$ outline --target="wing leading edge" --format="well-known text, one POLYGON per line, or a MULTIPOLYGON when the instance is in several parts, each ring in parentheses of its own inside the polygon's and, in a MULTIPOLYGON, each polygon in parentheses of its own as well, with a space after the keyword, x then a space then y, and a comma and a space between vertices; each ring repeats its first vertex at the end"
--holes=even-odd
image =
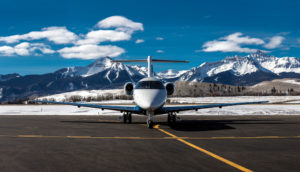
POLYGON ((48 101, 34 100, 30 101, 33 102, 38 102, 45 103, 58 104, 71 105, 81 107, 85 107, 96 108, 104 110, 104 109, 120 111, 121 112, 130 112, 138 114, 140 114, 144 113, 142 109, 141 109, 137 106, 121 106, 105 105, 87 104, 83 103, 79 103, 63 102, 48 101))
MULTIPOLYGON (((245 105, 250 104, 260 104, 269 102, 267 101, 258 101, 256 102, 249 102, 233 103, 215 104, 203 105, 183 106, 176 106, 162 107, 162 108, 155 111, 155 114, 163 114, 171 112, 177 112, 181 111, 194 110, 210 108, 219 107, 219 108, 227 106, 245 105)), ((104 110, 104 109, 120 111, 121 112, 131 112, 137 114, 145 114, 145 111, 140 108, 141 107, 135 106, 123 106, 103 105, 89 104, 81 103, 61 102, 49 101, 33 100, 30 102, 38 102, 45 103, 58 104, 71 105, 81 107, 85 107, 96 108, 104 110)))
POLYGON ((269 101, 260 101, 256 102, 249 102, 233 103, 216 104, 202 105, 186 106, 176 106, 162 107, 158 113, 165 114, 163 113, 176 112, 190 110, 194 110, 210 108, 218 107, 221 108, 225 106, 233 106, 240 105, 253 104, 257 104, 266 103, 269 101))

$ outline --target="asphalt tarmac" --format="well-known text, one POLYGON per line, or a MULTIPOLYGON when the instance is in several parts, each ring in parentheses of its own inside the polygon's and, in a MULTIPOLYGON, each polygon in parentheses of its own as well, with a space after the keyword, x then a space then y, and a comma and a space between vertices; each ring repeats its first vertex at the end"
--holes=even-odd
POLYGON ((300 116, 183 116, 175 128, 171 128, 165 123, 166 116, 155 117, 156 124, 154 129, 149 129, 144 125, 146 117, 133 116, 133 124, 125 124, 116 116, 0 116, 0 171, 101 171, 299 171, 300 167, 300 116))

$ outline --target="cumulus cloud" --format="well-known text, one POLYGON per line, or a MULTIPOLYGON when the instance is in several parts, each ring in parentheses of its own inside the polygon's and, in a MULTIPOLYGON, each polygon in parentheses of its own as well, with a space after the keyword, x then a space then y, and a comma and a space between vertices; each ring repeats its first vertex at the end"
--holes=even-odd
POLYGON ((164 40, 164 38, 160 37, 156 37, 156 40, 164 40))
POLYGON ((33 40, 46 39, 53 42, 57 44, 66 44, 75 42, 78 38, 78 36, 72 32, 71 32, 64 27, 46 27, 48 28, 44 28, 40 31, 33 31, 26 34, 19 35, 15 35, 3 37, 0 37, 0 41, 8 43, 16 43, 22 40, 26 40, 28 41, 33 40))
POLYGON ((85 39, 82 39, 77 42, 77 44, 98 44, 102 42, 108 41, 113 42, 119 41, 130 40, 131 38, 131 34, 124 32, 112 30, 97 30, 95 31, 90 31, 85 37, 85 39))
POLYGON ((156 50, 157 53, 164 53, 164 51, 162 50, 156 50))
POLYGON ((138 39, 134 42, 137 44, 143 43, 145 41, 142 39, 138 39))
POLYGON ((142 31, 144 30, 143 25, 142 23, 135 22, 122 16, 112 16, 110 17, 109 17, 100 21, 96 24, 96 27, 101 28, 115 28, 120 31, 123 31, 131 33, 135 31, 142 31))
POLYGON ((27 56, 32 54, 35 55, 40 55, 40 53, 45 54, 52 54, 56 52, 53 50, 48 46, 42 43, 32 43, 24 42, 13 46, 0 46, 0 55, 9 56, 19 55, 22 56, 27 56))
POLYGON ((272 49, 279 47, 282 43, 285 38, 282 36, 276 36, 272 37, 268 43, 264 45, 265 48, 272 49))
POLYGON ((14 48, 10 46, 0 46, 0 55, 10 56, 14 54, 15 52, 14 48))
POLYGON ((108 45, 101 46, 99 45, 87 44, 89 45, 81 45, 72 47, 68 47, 58 50, 58 51, 62 57, 67 58, 71 58, 90 59, 94 59, 107 56, 114 57, 118 56, 125 52, 126 51, 122 48, 116 46, 108 45))
MULTIPOLYGON (((17 55, 22 56, 46 54, 51 54, 57 52, 64 58, 96 59, 97 58, 106 56, 115 57, 125 52, 124 49, 117 46, 109 45, 103 46, 105 45, 99 46, 104 42, 108 42, 127 41, 131 39, 132 35, 135 31, 143 31, 144 29, 142 23, 135 22, 122 16, 112 16, 99 21, 94 29, 85 34, 76 34, 70 31, 65 27, 48 27, 44 28, 39 31, 34 31, 24 34, 20 34, 0 37, 0 42, 4 42, 9 45, 0 46, 0 56, 8 56, 17 55), (39 39, 41 41, 47 40, 51 43, 48 44, 71 44, 71 46, 62 48, 57 51, 51 49, 50 46, 46 45, 43 43, 37 43, 39 39), (24 40, 28 41, 18 44, 16 44, 24 40)), ((140 43, 145 40, 140 39, 135 42, 140 43)))
POLYGON ((264 44, 264 41, 262 39, 256 38, 251 38, 248 36, 243 36, 243 34, 239 32, 237 32, 221 38, 217 40, 209 41, 205 43, 204 43, 202 47, 204 52, 214 52, 218 51, 225 52, 242 52, 249 53, 257 51, 257 49, 253 49, 245 47, 241 47, 241 45, 259 45, 264 44))
POLYGON ((222 39, 228 41, 234 42, 240 44, 254 44, 258 45, 260 44, 264 44, 264 41, 258 38, 251 38, 248 36, 243 36, 243 34, 239 32, 235 32, 237 33, 234 33, 225 37, 221 38, 222 39))

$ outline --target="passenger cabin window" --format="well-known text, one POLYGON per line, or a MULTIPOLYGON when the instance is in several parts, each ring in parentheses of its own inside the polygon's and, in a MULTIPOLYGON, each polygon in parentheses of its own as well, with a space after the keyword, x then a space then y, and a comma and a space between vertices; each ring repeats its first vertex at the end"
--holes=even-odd
POLYGON ((163 86, 162 82, 158 81, 140 81, 142 82, 138 82, 135 88, 136 89, 164 89, 164 84, 163 86))

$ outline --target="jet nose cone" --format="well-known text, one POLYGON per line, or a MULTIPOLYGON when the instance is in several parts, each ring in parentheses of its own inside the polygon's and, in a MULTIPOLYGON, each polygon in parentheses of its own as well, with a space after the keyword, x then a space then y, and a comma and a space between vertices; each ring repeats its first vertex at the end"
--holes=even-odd
POLYGON ((154 110, 162 106, 165 101, 166 97, 166 92, 163 90, 143 90, 145 91, 136 92, 135 100, 136 104, 143 108, 144 109, 154 110))

